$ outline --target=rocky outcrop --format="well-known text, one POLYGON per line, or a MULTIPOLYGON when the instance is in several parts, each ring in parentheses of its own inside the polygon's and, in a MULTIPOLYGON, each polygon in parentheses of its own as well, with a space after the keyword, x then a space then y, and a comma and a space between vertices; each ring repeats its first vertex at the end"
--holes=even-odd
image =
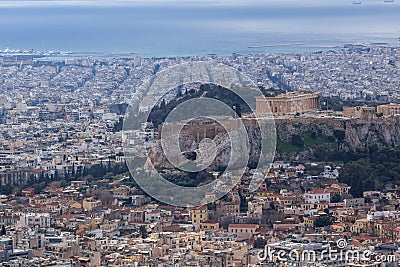
POLYGON ((342 149, 351 150, 362 149, 370 145, 387 146, 392 147, 400 145, 400 118, 378 118, 370 120, 335 118, 293 118, 295 119, 283 120, 276 120, 277 134, 280 139, 287 142, 291 141, 291 136, 300 134, 306 132, 313 132, 318 135, 334 137, 337 142, 339 142, 342 149), (343 132, 343 138, 340 137, 340 132, 343 132))
POLYGON ((346 137, 344 143, 346 147, 352 150, 359 148, 364 148, 370 145, 386 146, 393 147, 400 145, 400 125, 398 119, 384 119, 375 121, 361 123, 359 122, 347 122, 345 130, 346 137))
MULTIPOLYGON (((186 159, 194 161, 196 165, 200 166, 202 165, 209 166, 210 169, 215 169, 227 167, 228 165, 243 168, 249 163, 258 162, 260 155, 260 132, 257 127, 247 126, 246 128, 249 134, 248 135, 248 139, 240 135, 247 133, 238 132, 222 133, 216 135, 212 139, 214 145, 210 146, 198 142, 196 136, 182 135, 179 138, 179 142, 180 150, 186 159), (236 140, 232 142, 231 140, 236 140)), ((156 169, 170 169, 180 164, 173 164, 164 153, 161 141, 159 141, 148 152, 149 158, 156 169)), ((178 160, 170 159, 175 162, 179 162, 178 160)), ((165 145, 169 141, 163 141, 165 145)))
MULTIPOLYGON (((383 147, 394 147, 400 145, 400 118, 378 118, 370 120, 335 118, 294 118, 290 119, 275 119, 277 137, 284 142, 289 143, 294 135, 301 135, 306 132, 314 133, 318 136, 328 137, 336 143, 336 147, 347 151, 359 149, 363 149, 371 145, 375 145, 383 147)), ((220 133, 212 138, 217 150, 215 158, 211 167, 226 167, 230 160, 231 152, 231 148, 229 136, 225 133, 220 133)), ((259 143, 260 145, 260 131, 255 127, 253 123, 248 123, 246 127, 249 134, 250 152, 249 163, 254 165, 258 161, 260 154, 259 143)), ((186 155, 199 157, 201 153, 208 154, 207 149, 200 151, 196 142, 196 138, 189 135, 180 136, 180 148, 186 155)), ((156 168, 173 168, 166 158, 162 150, 161 144, 159 141, 149 152, 149 157, 156 168)), ((306 147, 304 151, 291 154, 279 154, 280 158, 312 158, 313 147, 306 147)), ((235 155, 240 155, 245 152, 239 152, 238 147, 234 145, 235 155)))

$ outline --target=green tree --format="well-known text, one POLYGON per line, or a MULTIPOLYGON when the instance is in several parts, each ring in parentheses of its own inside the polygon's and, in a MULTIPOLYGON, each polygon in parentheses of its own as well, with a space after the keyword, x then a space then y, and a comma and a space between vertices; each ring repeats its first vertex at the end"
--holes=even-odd
POLYGON ((335 138, 340 142, 343 142, 345 139, 345 131, 341 130, 334 130, 333 135, 334 133, 335 138))
POLYGON ((327 216, 321 216, 317 218, 314 222, 314 227, 323 227, 332 225, 333 221, 331 217, 327 216))
POLYGON ((374 189, 374 183, 371 179, 371 175, 372 171, 370 163, 366 159, 362 159, 357 161, 346 164, 342 169, 340 175, 340 180, 345 183, 351 186, 351 194, 356 197, 362 197, 364 191, 366 191, 374 189))
POLYGON ((147 231, 146 226, 142 225, 139 227, 139 230, 141 238, 145 239, 146 237, 147 239, 148 235, 147 231))
POLYGON ((291 141, 292 145, 299 147, 304 147, 305 143, 304 145, 304 141, 300 135, 293 135, 291 141))
POLYGON ((339 194, 333 194, 331 200, 332 203, 336 203, 340 202, 341 198, 339 194))

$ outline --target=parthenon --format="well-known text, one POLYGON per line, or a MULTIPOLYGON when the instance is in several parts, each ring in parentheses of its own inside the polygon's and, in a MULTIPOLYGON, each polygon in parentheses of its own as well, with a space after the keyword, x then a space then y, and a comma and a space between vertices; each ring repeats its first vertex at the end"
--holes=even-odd
POLYGON ((298 91, 294 92, 291 92, 279 95, 275 97, 266 97, 260 96, 256 98, 256 114, 266 114, 271 113, 275 115, 287 115, 301 113, 308 111, 317 110, 318 106, 319 93, 315 92, 307 91, 298 91))

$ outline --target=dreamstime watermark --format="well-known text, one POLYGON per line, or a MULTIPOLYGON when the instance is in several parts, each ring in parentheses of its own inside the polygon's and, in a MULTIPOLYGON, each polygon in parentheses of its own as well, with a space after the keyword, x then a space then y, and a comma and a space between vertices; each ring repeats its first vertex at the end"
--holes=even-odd
POLYGON ((136 90, 126 113, 123 129, 123 144, 126 161, 130 172, 138 185, 148 194, 159 201, 175 206, 190 207, 201 206, 223 197, 239 182, 243 175, 248 173, 248 167, 250 160, 252 164, 250 191, 256 190, 261 184, 275 156, 276 138, 276 131, 272 113, 268 109, 263 111, 262 117, 255 113, 256 99, 264 95, 251 79, 238 70, 223 64, 212 62, 191 62, 170 67, 157 73, 136 90), (247 119, 242 119, 238 117, 236 104, 231 106, 217 98, 208 97, 203 95, 180 102, 168 113, 162 123, 159 140, 149 148, 148 138, 141 138, 142 126, 154 118, 154 111, 159 109, 161 103, 165 104, 168 100, 174 99, 177 95, 177 89, 189 84, 207 84, 220 85, 235 96, 235 101, 239 101, 246 106, 247 119), (154 163, 165 158, 168 171, 178 172, 186 174, 204 172, 213 172, 216 166, 219 172, 216 179, 207 184, 195 187, 186 187, 177 185, 167 180, 162 167, 154 163), (194 124, 200 119, 209 121, 204 124, 196 124, 197 137, 204 135, 208 122, 224 130, 211 138, 207 136, 193 144, 193 140, 183 134, 184 128, 194 124), (186 154, 195 154, 195 157, 187 157, 186 154), (224 166, 220 172, 222 161, 224 166), (186 146, 181 143, 186 142, 186 146))
POLYGON ((392 263, 397 262, 397 257, 394 255, 383 255, 377 254, 370 250, 366 249, 353 249, 349 247, 346 240, 341 239, 336 242, 336 246, 329 246, 323 249, 282 249, 266 245, 264 249, 258 255, 259 260, 269 262, 307 262, 311 263, 328 262, 369 262, 392 263))

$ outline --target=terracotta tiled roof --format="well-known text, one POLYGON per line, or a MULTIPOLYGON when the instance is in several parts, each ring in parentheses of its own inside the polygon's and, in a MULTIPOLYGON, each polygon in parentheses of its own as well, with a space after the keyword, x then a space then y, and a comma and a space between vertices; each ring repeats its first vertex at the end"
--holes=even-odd
POLYGON ((79 229, 76 231, 76 235, 82 235, 86 233, 86 229, 82 228, 83 229, 79 229))
POLYGON ((207 207, 205 206, 199 206, 201 207, 197 207, 190 209, 193 210, 207 210, 207 207))
POLYGON ((208 220, 206 221, 204 221, 203 224, 214 224, 218 223, 218 221, 208 220))
POLYGON ((256 224, 229 224, 228 228, 256 228, 259 226, 256 224))
POLYGON ((308 194, 323 194, 327 192, 323 189, 319 188, 315 189, 314 189, 308 192, 308 194))
POLYGON ((178 225, 169 225, 171 226, 166 226, 162 228, 164 230, 162 231, 169 232, 182 232, 186 230, 178 225))
POLYGON ((353 239, 355 239, 359 241, 370 241, 376 238, 372 237, 373 236, 354 236, 353 239))

